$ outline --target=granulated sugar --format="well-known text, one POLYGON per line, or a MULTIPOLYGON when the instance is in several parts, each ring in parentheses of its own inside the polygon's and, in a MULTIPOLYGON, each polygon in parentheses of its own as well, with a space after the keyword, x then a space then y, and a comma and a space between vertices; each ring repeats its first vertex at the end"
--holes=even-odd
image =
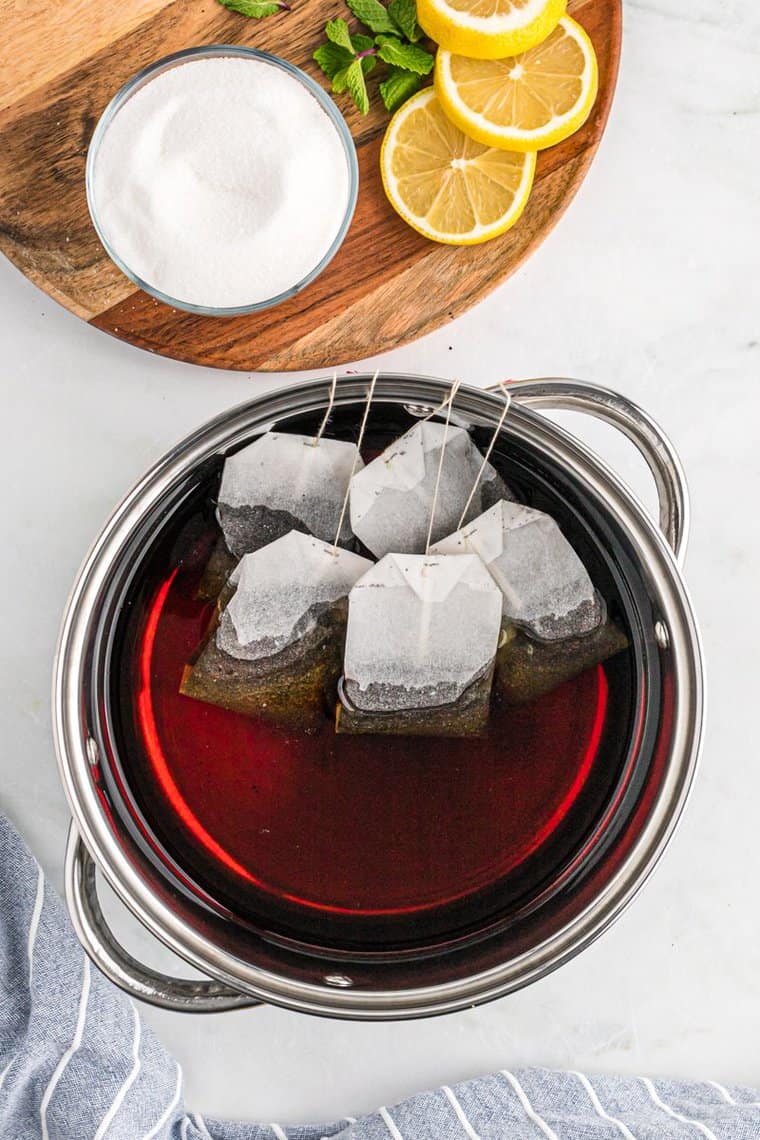
POLYGON ((158 74, 121 107, 104 135, 93 169, 92 190, 95 211, 105 237, 125 265, 146 283, 179 301, 209 307, 236 307, 267 300, 298 284, 324 257, 340 229, 349 199, 349 166, 338 131, 312 94, 294 77, 267 62, 231 57, 197 59, 158 74))

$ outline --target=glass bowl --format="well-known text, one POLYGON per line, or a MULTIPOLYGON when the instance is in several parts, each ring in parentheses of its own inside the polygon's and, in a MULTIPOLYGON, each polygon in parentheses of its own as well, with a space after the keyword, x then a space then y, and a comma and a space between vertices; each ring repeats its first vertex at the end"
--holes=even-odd
POLYGON ((278 56, 247 47, 227 44, 212 44, 188 49, 163 57, 134 75, 114 96, 102 114, 91 140, 86 161, 86 195, 91 220, 102 244, 111 259, 125 275, 142 290, 158 300, 176 309, 207 316, 237 316, 268 309, 298 294, 321 274, 340 248, 353 218, 358 193, 359 173, 355 146, 345 120, 330 96, 305 72, 278 56), (141 278, 122 258, 111 243, 99 218, 95 203, 94 178, 100 147, 111 124, 123 106, 140 90, 160 74, 180 65, 198 60, 222 57, 237 57, 266 63, 297 79, 313 97, 331 121, 343 146, 348 172, 348 198, 344 216, 333 241, 318 263, 295 285, 267 299, 235 307, 213 307, 196 304, 172 297, 141 278))

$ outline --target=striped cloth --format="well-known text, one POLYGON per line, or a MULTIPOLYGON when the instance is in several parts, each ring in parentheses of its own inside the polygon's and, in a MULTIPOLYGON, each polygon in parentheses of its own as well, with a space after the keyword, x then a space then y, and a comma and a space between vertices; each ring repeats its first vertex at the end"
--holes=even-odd
POLYGON ((0 1135, 8 1140, 317 1140, 603 1140, 729 1140, 760 1140, 760 1093, 746 1088, 638 1078, 596 1077, 537 1069, 506 1071, 429 1092, 356 1120, 350 1117, 322 1126, 236 1123, 206 1118, 184 1106, 181 1069, 142 1023, 132 1003, 89 963, 73 934, 59 899, 45 882, 41 870, 12 827, 0 816, 0 1135))

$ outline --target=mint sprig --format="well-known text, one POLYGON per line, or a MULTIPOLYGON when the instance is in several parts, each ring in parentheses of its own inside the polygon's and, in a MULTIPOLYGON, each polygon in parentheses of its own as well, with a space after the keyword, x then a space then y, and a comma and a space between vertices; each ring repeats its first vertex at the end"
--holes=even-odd
POLYGON ((273 15, 282 11, 291 11, 290 4, 285 0, 217 0, 223 6, 246 17, 257 19, 273 15))
MULTIPOLYGON (((377 87, 386 110, 394 111, 419 89, 422 77, 430 73, 434 65, 434 56, 417 43, 423 34, 417 22, 416 0, 392 0, 387 7, 378 0, 345 0, 354 17, 365 27, 366 32, 353 32, 344 18, 337 17, 329 21, 325 27, 326 41, 318 46, 312 57, 330 81, 334 93, 340 94, 347 91, 360 112, 366 114, 370 106, 366 78, 379 61, 387 65, 387 70, 377 87)), ((246 3, 251 0, 231 0, 246 3)))

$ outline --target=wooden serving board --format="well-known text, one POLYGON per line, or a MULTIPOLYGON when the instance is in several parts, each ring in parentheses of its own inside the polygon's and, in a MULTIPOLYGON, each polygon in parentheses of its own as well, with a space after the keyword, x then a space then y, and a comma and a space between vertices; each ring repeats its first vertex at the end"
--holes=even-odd
POLYGON ((0 0, 5 65, 0 71, 0 248, 33 282, 82 319, 137 346, 181 360, 236 370, 284 370, 329 368, 392 348, 439 327, 475 303, 517 268, 552 228, 584 178, 602 134, 611 104, 619 62, 622 0, 570 0, 569 10, 590 33, 599 59, 600 91, 591 119, 574 137, 540 155, 532 197, 517 227, 497 240, 470 248, 444 247, 424 240, 399 219, 384 198, 378 170, 380 142, 388 117, 376 96, 371 113, 363 118, 339 95, 358 149, 361 185, 355 218, 342 249, 321 277, 294 299, 264 313, 232 318, 205 318, 168 308, 140 291, 109 261, 91 225, 86 203, 84 176, 87 148, 97 120, 113 95, 136 71, 164 55, 194 45, 219 42, 242 43, 279 54, 324 81, 311 56, 327 19, 346 12, 343 0, 293 0, 293 11, 258 21, 246 19, 210 0, 126 0, 114 5, 83 0, 38 0, 33 6, 0 0))

